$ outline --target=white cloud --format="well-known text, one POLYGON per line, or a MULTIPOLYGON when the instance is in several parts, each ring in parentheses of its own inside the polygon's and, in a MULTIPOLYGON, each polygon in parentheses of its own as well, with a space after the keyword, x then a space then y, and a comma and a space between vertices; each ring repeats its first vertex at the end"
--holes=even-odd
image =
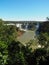
POLYGON ((31 17, 27 16, 29 17, 18 17, 20 18, 17 17, 13 18, 15 17, 9 18, 3 18, 3 20, 15 21, 46 21, 46 17, 38 17, 40 16, 36 17, 31 17))

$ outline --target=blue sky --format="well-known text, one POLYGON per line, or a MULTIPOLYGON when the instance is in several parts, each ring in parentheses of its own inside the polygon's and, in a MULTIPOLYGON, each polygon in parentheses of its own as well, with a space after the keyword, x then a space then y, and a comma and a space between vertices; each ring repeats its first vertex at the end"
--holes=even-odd
POLYGON ((0 0, 0 18, 4 19, 5 20, 45 20, 48 15, 49 18, 49 0, 0 0))

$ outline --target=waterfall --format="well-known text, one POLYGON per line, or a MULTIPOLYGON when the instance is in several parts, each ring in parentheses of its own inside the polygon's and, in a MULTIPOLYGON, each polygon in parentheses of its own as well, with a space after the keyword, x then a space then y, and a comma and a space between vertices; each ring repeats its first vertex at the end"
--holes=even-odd
POLYGON ((28 22, 25 26, 25 29, 28 30, 28 22))
POLYGON ((37 23, 36 28, 37 31, 39 27, 39 23, 37 23))
POLYGON ((39 22, 37 22, 36 29, 36 35, 40 34, 39 33, 39 29, 38 31, 39 27, 39 22))

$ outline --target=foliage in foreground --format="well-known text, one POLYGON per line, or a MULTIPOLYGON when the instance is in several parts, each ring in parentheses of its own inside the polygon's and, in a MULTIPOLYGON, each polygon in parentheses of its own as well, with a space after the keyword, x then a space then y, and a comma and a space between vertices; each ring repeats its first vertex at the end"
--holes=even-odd
POLYGON ((40 34, 39 34, 39 38, 38 39, 39 39, 39 44, 41 44, 43 46, 44 45, 44 48, 41 47, 41 48, 36 49, 33 52, 31 48, 29 48, 30 45, 29 46, 27 45, 27 46, 22 45, 20 42, 17 41, 17 42, 15 40, 17 35, 16 33, 17 33, 16 27, 13 27, 13 26, 5 26, 3 25, 4 23, 2 20, 0 21, 0 65, 42 65, 43 64, 43 65, 49 65, 48 63, 49 63, 49 33, 48 32, 49 32, 49 22, 47 27, 47 24, 43 23, 43 24, 41 24, 41 28, 40 28, 40 34), (46 27, 43 27, 46 26, 46 27), (45 42, 47 42, 45 43, 45 42), (16 36, 15 36, 16 35, 16 36))

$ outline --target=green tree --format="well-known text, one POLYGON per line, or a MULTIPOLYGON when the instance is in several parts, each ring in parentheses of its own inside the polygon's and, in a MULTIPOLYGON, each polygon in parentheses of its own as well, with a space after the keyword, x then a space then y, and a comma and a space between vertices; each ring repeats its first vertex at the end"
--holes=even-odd
POLYGON ((8 56, 7 61, 7 65, 26 65, 26 62, 24 54, 22 50, 22 46, 24 46, 20 44, 22 43, 18 42, 12 41, 10 45, 9 43, 8 50, 8 56))
POLYGON ((6 62, 8 55, 8 49, 7 49, 9 44, 14 40, 16 41, 17 35, 17 30, 15 26, 8 26, 3 24, 5 24, 3 20, 0 19, 0 65, 5 65, 6 63, 6 62))
POLYGON ((48 46, 49 42, 49 22, 42 22, 44 23, 40 23, 40 29, 39 27, 40 33, 38 37, 39 43, 40 44, 45 46, 43 47, 48 47, 49 45, 48 46))

